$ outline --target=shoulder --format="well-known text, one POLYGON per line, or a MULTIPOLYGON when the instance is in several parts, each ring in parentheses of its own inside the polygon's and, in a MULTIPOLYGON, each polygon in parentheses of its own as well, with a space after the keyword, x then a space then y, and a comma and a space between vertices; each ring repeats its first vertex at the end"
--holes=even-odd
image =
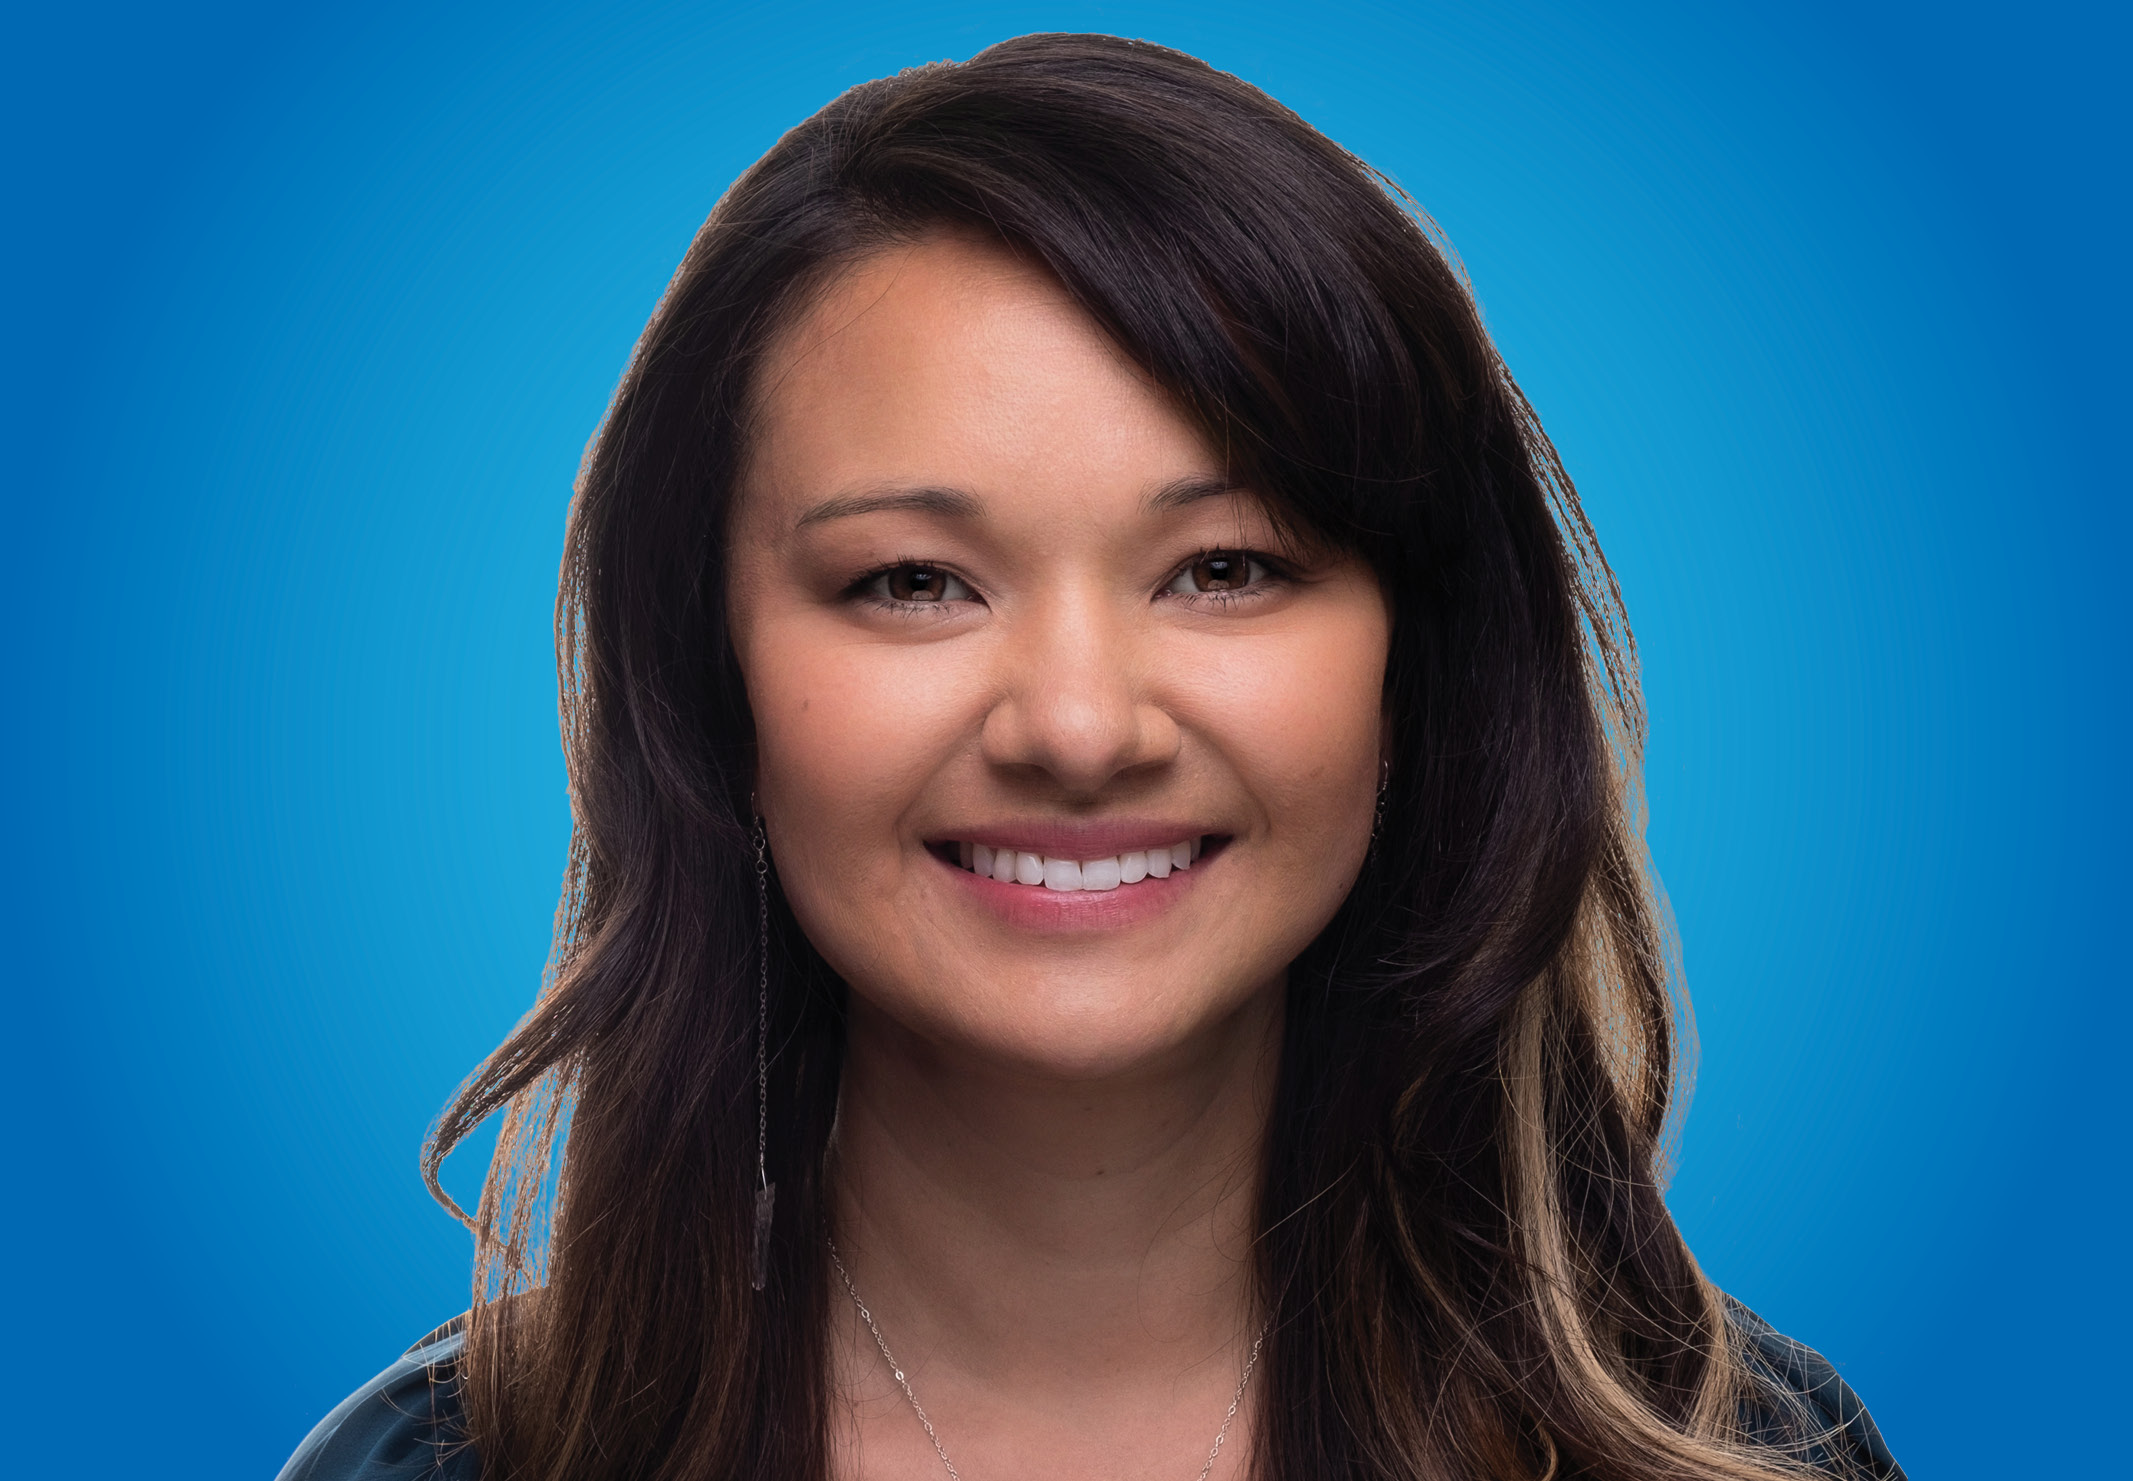
POLYGON ((1905 1481, 1905 1476, 1861 1400, 1824 1356, 1780 1333, 1747 1307, 1727 1296, 1727 1314, 1748 1371, 1749 1391, 1743 1396, 1741 1422, 1748 1437, 1759 1444, 1786 1451, 1816 1469, 1877 1481, 1905 1481))
MULTIPOLYGON (((478 1460, 461 1436, 458 1361, 465 1340, 463 1316, 426 1336, 322 1419, 281 1470, 276 1481, 479 1481, 478 1460)), ((1751 1379, 1740 1413, 1743 1428, 1753 1441, 1789 1452, 1812 1467, 1870 1481, 1907 1481, 1862 1401, 1824 1356, 1775 1330, 1748 1307, 1727 1296, 1725 1308, 1751 1379)))
POLYGON ((458 1362, 463 1345, 465 1320, 462 1316, 420 1340, 390 1366, 341 1403, 314 1428, 279 1473, 278 1481, 475 1481, 479 1471, 472 1450, 461 1437, 458 1362))

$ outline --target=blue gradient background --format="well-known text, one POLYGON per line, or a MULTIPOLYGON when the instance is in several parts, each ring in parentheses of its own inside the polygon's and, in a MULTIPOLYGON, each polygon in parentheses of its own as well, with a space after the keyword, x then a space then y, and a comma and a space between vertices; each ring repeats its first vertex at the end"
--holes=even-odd
POLYGON ((4 212, 11 799, 6 868, 8 1467, 13 1475, 264 1476, 343 1393, 465 1302, 469 1240, 420 1190, 416 1146, 455 1083, 528 1007, 542 967, 567 830, 548 623, 573 466, 667 277, 716 196, 776 135, 850 83, 1030 29, 1108 29, 1180 45, 1263 86, 1409 187, 1463 253, 1492 327, 1562 450, 1625 585, 1652 705, 1651 839, 1678 913, 1704 1054, 1672 1206, 1716 1279, 1830 1357, 1866 1396, 1916 1477, 2120 1473, 2124 1323, 2123 695, 2125 30, 2104 9, 1864 4, 1860 5, 745 5, 10 8, 4 212))

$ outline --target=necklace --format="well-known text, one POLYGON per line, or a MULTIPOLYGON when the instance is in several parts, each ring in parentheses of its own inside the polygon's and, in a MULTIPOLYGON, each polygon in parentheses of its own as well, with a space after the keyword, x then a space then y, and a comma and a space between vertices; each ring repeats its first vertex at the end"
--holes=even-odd
MULTIPOLYGON (((830 1259, 848 1295, 871 1334, 895 1381, 911 1406, 951 1481, 961 1481, 960 1474, 947 1455, 933 1424, 920 1403, 901 1366, 896 1362, 874 1317, 857 1292, 832 1240, 826 1240, 830 1259)), ((1255 1338, 1237 1387, 1196 1481, 1207 1481, 1238 1411, 1259 1357, 1269 1325, 1263 1323, 1255 1338)))

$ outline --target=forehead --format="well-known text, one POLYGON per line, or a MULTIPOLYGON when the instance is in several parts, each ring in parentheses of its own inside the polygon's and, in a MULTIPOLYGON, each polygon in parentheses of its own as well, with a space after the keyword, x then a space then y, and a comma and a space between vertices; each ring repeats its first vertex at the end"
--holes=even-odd
POLYGON ((1142 498, 1152 486, 1220 471, 1200 432, 1047 273, 996 245, 960 235, 942 235, 872 255, 834 278, 769 350, 757 385, 746 500, 788 513, 801 501, 883 485, 936 485, 970 489, 984 498, 1038 498, 1100 504, 1110 497, 1142 498))

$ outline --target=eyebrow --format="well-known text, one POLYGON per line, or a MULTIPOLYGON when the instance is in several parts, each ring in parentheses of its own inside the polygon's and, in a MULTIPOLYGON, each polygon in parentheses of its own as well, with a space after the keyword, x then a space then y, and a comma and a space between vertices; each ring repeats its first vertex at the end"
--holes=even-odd
POLYGON ((981 501, 967 492, 947 487, 920 487, 836 496, 816 505, 801 515, 795 527, 801 528, 837 519, 878 512, 911 511, 961 519, 974 519, 982 513, 981 501))
MULTIPOLYGON (((839 495, 819 503, 802 514, 795 525, 800 528, 844 518, 882 512, 915 512, 962 520, 976 519, 983 514, 982 500, 970 493, 950 487, 926 486, 839 495)), ((1205 499, 1247 494, 1247 490, 1223 477, 1191 476, 1166 483, 1147 498, 1143 507, 1150 513, 1172 512, 1205 499)))
POLYGON ((1196 476, 1173 480, 1148 497, 1144 507, 1151 513, 1172 512, 1205 499, 1238 496, 1249 497, 1250 491, 1227 478, 1216 476, 1196 476))

